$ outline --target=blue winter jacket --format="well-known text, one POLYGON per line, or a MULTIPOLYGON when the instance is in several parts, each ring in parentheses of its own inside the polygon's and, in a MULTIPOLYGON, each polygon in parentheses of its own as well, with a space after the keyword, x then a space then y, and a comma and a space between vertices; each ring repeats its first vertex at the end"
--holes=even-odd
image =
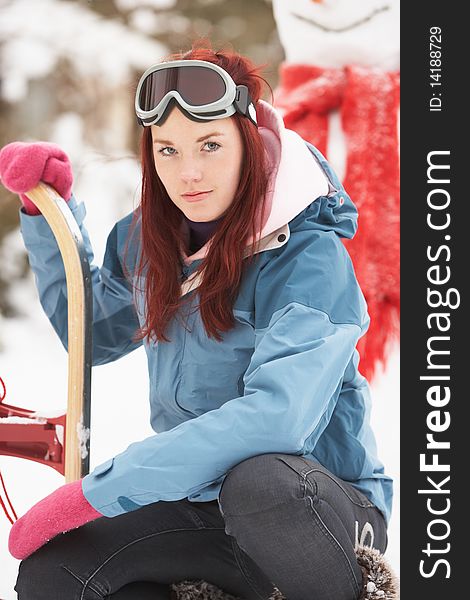
MULTIPOLYGON (((132 444, 126 450, 95 468, 83 481, 84 496, 101 514, 111 517, 160 500, 171 501, 186 498, 197 503, 216 499, 228 470, 249 457, 266 453, 291 453, 318 461, 334 474, 358 488, 377 506, 389 523, 392 500, 392 479, 383 472, 370 422, 371 401, 368 381, 358 372, 359 356, 355 346, 370 324, 367 307, 348 254, 340 238, 353 238, 357 227, 357 209, 321 153, 285 127, 279 113, 262 101, 257 112, 261 132, 274 167, 269 194, 269 209, 256 259, 245 273, 234 307, 235 326, 218 342, 207 337, 198 311, 193 312, 199 278, 195 271, 208 249, 208 244, 189 257, 183 253, 182 294, 192 294, 186 329, 175 318, 166 332, 172 343, 145 343, 150 381, 151 426, 157 434, 132 444)), ((68 203, 83 235, 92 269, 93 295, 93 365, 101 365, 118 359, 142 345, 131 338, 143 320, 143 296, 134 297, 123 271, 123 252, 132 214, 117 222, 109 234, 102 268, 93 264, 93 252, 84 222, 86 208, 73 197, 68 203)), ((21 229, 43 308, 63 344, 67 349, 67 293, 61 256, 48 224, 42 216, 29 216, 20 210, 21 229)))

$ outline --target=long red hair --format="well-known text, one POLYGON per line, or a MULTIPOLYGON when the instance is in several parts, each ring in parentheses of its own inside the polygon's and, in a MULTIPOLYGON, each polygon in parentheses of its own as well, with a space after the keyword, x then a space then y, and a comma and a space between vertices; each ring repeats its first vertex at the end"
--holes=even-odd
MULTIPOLYGON (((232 116, 240 132, 243 144, 244 154, 238 190, 229 208, 215 231, 207 254, 196 270, 202 273, 202 280, 197 290, 199 301, 198 307, 207 335, 221 341, 221 333, 234 327, 233 305, 239 290, 244 269, 252 262, 259 239, 260 216, 264 213, 265 195, 269 177, 265 156, 265 148, 257 127, 247 118, 237 113, 232 116), (250 236, 255 243, 247 247, 250 236)), ((141 202, 134 213, 132 231, 141 218, 140 245, 140 255, 134 276, 140 277, 145 272, 145 323, 139 330, 134 339, 152 338, 157 341, 171 341, 164 333, 171 319, 180 315, 179 310, 191 297, 192 293, 181 296, 181 269, 183 264, 179 246, 183 243, 181 225, 184 214, 171 200, 155 169, 153 156, 151 127, 144 127, 141 140, 142 185, 141 202)), ((261 98, 264 83, 272 91, 268 83, 259 73, 264 66, 256 66, 250 59, 230 50, 214 51, 208 39, 200 39, 192 44, 192 49, 185 53, 173 54, 164 60, 203 60, 217 64, 229 73, 237 85, 246 85, 255 104, 261 98)))

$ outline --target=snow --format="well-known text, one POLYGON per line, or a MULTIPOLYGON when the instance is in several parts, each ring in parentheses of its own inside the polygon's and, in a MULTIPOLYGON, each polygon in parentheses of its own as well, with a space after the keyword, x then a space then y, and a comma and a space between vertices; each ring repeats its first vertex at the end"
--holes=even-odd
POLYGON ((79 441, 80 455, 82 459, 86 458, 88 455, 88 450, 86 446, 87 443, 90 438, 90 428, 84 427, 82 419, 77 425, 76 430, 79 441))
POLYGON ((0 425, 9 424, 23 424, 27 425, 34 424, 46 424, 48 420, 39 418, 31 418, 11 416, 12 417, 4 417, 0 418, 0 425))
POLYGON ((149 9, 144 8, 140 9, 134 10, 129 20, 130 25, 136 29, 144 33, 149 35, 155 33, 159 31, 159 26, 160 20, 157 14, 153 11, 149 9))
POLYGON ((54 411, 50 410, 45 410, 43 411, 36 411, 32 413, 31 417, 36 418, 57 418, 65 414, 65 410, 58 410, 54 411))
POLYGON ((6 41, 0 55, 0 71, 2 75, 1 93, 4 101, 17 102, 26 99, 29 79, 42 77, 53 70, 59 58, 69 60, 81 77, 98 77, 112 87, 131 77, 133 67, 144 71, 148 66, 149 58, 167 55, 167 48, 158 42, 130 29, 116 20, 103 18, 81 4, 56 0, 16 0, 3 10, 0 22, 0 41, 6 41))
POLYGON ((55 62, 55 56, 52 48, 37 40, 20 37, 11 41, 2 52, 2 68, 7 74, 6 80, 2 86, 2 92, 4 99, 11 102, 20 100, 26 96, 28 80, 33 77, 38 78, 44 76, 50 72, 55 62), (16 64, 17 56, 22 56, 23 62, 21 72, 13 73, 12 65, 16 64))
POLYGON ((158 10, 174 8, 176 4, 176 0, 115 0, 116 7, 123 11, 127 11, 144 6, 145 7, 150 7, 158 10))
MULTIPOLYGON (((131 84, 132 69, 143 70, 169 52, 166 47, 147 37, 166 21, 150 17, 155 10, 173 8, 177 0, 115 0, 116 7, 132 12, 130 28, 119 22, 102 18, 82 4, 55 0, 15 0, 7 5, 3 2, 0 23, 0 71, 2 75, 0 94, 5 102, 22 102, 28 97, 28 81, 48 75, 55 68, 59 59, 67 58, 80 78, 97 77, 110 87, 131 84)), ((32 273, 24 280, 18 281, 11 290, 10 300, 23 314, 11 320, 0 317, 0 374, 7 387, 7 403, 34 411, 35 419, 64 414, 67 401, 67 355, 40 306, 32 273)), ((95 264, 101 265, 107 236, 115 222, 131 211, 137 204, 140 189, 140 166, 112 131, 104 129, 100 150, 84 142, 84 124, 81 115, 69 112, 60 114, 51 125, 49 139, 60 145, 71 158, 75 176, 74 193, 79 201, 84 201, 87 209, 86 225, 95 251, 95 264), (102 147, 113 151, 103 153, 102 147)), ((133 442, 154 434, 149 424, 147 359, 142 347, 117 362, 93 368, 91 430, 90 434, 91 469, 126 449, 133 442)), ((399 573, 399 350, 394 348, 386 370, 372 385, 372 420, 378 443, 379 454, 389 475, 395 479, 395 497, 386 557, 399 573)), ((57 471, 32 461, 0 456, 0 466, 10 498, 19 516, 65 482, 57 471)), ((13 588, 19 564, 8 552, 6 544, 11 524, 0 513, 0 599, 16 600, 13 588)), ((0 249, 0 261, 3 272, 13 276, 21 268, 22 240, 19 231, 12 231, 0 249)), ((186 27, 187 18, 183 15, 172 15, 172 27, 186 27)))

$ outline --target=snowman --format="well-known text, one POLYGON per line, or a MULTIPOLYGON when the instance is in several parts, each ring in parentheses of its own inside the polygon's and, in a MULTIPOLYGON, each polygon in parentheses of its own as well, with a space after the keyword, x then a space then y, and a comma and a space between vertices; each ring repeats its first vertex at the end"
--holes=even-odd
POLYGON ((371 322, 368 332, 358 343, 361 371, 369 380, 373 378, 379 363, 385 365, 390 349, 399 336, 399 162, 398 135, 399 87, 399 0, 272 0, 279 36, 285 52, 285 61, 281 64, 279 85, 275 92, 275 105, 282 115, 286 126, 316 146, 328 159, 359 211, 358 230, 353 240, 342 240, 352 259, 355 271, 367 301, 371 322))

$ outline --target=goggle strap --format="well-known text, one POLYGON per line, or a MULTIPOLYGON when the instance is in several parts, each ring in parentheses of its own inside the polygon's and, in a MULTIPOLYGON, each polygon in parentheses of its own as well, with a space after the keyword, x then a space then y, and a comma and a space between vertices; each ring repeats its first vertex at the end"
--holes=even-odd
POLYGON ((242 85, 238 85, 236 89, 236 95, 233 103, 237 111, 238 112, 247 117, 257 126, 257 122, 253 117, 253 115, 256 115, 256 111, 247 87, 248 86, 242 85), (252 110, 252 114, 249 109, 251 104, 252 110))

